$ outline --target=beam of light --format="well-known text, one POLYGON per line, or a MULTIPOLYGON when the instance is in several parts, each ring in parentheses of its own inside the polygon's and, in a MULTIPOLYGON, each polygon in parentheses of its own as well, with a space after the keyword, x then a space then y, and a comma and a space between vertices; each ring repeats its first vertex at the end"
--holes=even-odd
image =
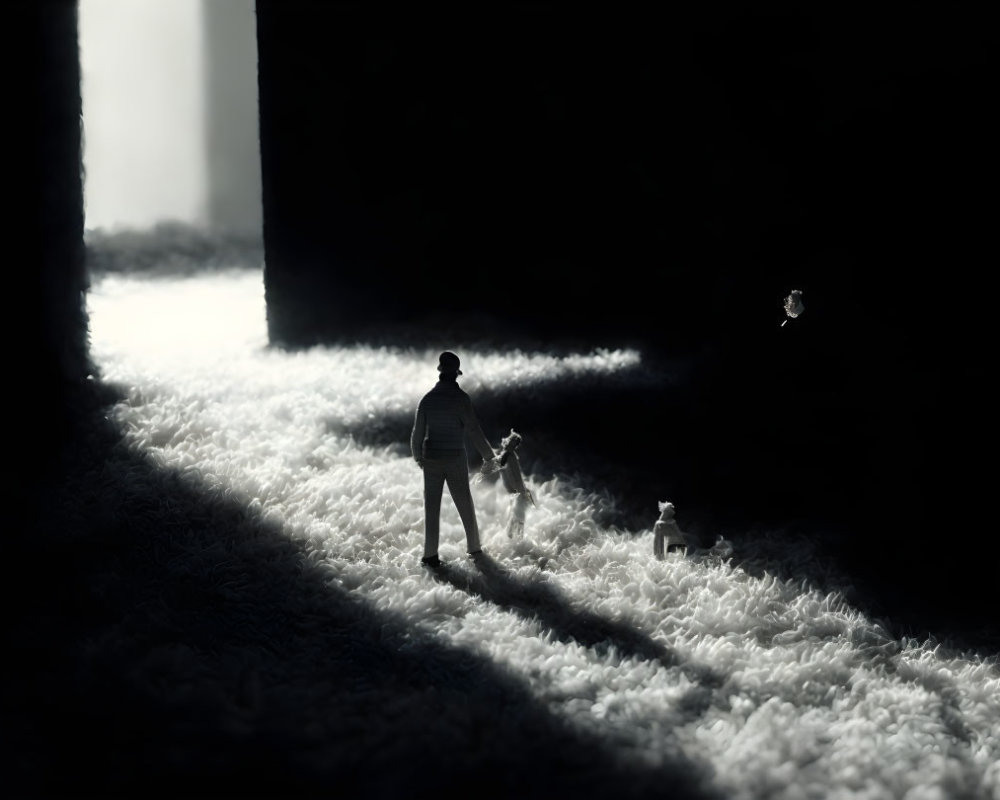
MULTIPOLYGON (((241 373, 241 381, 251 392, 296 391, 279 377, 277 385, 269 383, 277 377, 276 363, 290 362, 320 390, 324 383, 340 417, 350 424, 369 415, 371 403, 365 397, 377 386, 380 406, 395 412, 415 404, 436 364, 437 351, 378 347, 319 347, 291 355, 265 351, 267 339, 263 277, 257 269, 234 269, 228 272, 191 277, 148 280, 111 275, 95 281, 88 299, 92 352, 104 362, 108 379, 141 384, 143 376, 158 382, 182 382, 197 369, 211 369, 223 361, 241 373), (142 370, 131 378, 118 374, 115 367, 126 363, 142 370)), ((512 351, 501 353, 462 351, 467 373, 462 382, 468 390, 521 386, 598 375, 611 376, 641 364, 639 351, 624 349, 556 356, 541 352, 512 351)))
MULTIPOLYGON (((263 293, 258 272, 145 284, 123 277, 106 278, 91 296, 93 354, 106 379, 128 388, 127 397, 113 410, 130 446, 186 476, 201 489, 239 500, 294 538, 335 585, 357 592, 376 607, 402 616, 446 643, 489 657, 520 678, 546 707, 603 738, 623 763, 661 764, 675 752, 706 768, 713 793, 732 798, 827 796, 936 797, 949 795, 993 797, 1000 793, 1000 678, 995 662, 913 639, 898 639, 842 599, 766 573, 756 577, 725 559, 653 559, 651 529, 630 535, 597 524, 595 511, 615 497, 572 486, 572 476, 524 477, 538 504, 528 510, 524 538, 511 540, 504 531, 508 498, 496 482, 473 487, 485 547, 507 571, 512 585, 544 588, 523 610, 432 580, 417 566, 422 550, 421 481, 404 445, 366 446, 327 422, 333 418, 377 426, 387 416, 408 414, 433 373, 437 352, 327 347, 289 354, 263 348, 263 293), (601 644, 557 628, 567 615, 544 598, 556 592, 575 617, 611 620, 635 634, 601 644), (637 638, 653 642, 672 657, 658 660, 633 643, 637 638)), ((484 391, 492 382, 524 387, 581 373, 641 386, 643 365, 635 353, 615 351, 560 359, 541 353, 463 353, 463 368, 484 391)), ((454 506, 442 503, 441 555, 477 586, 464 566, 464 536, 454 506)), ((806 574, 813 551, 788 549, 787 557, 806 574)), ((339 646, 328 643, 315 647, 324 659, 339 646)), ((299 564, 274 564, 294 575, 299 564)))
POLYGON ((163 221, 259 235, 262 222, 257 103, 255 12, 253 0, 79 0, 79 28, 84 144, 86 230, 146 230, 163 221))
POLYGON ((88 297, 92 351, 107 359, 134 359, 134 363, 145 364, 146 374, 167 375, 173 370, 183 370, 200 363, 202 367, 235 353, 250 353, 267 345, 263 276, 258 269, 235 269, 194 278, 159 278, 148 280, 112 276, 95 280, 88 297))
POLYGON ((145 229, 162 220, 199 223, 205 218, 206 164, 204 143, 203 50, 200 0, 80 0, 79 9, 81 88, 83 105, 86 218, 87 229, 132 227, 145 229))

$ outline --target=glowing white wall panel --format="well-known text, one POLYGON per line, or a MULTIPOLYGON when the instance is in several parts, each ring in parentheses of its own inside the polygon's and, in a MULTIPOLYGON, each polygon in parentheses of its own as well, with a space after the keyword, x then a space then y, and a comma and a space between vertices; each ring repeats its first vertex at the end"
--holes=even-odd
POLYGON ((166 219, 195 223, 204 220, 206 197, 206 164, 204 138, 202 0, 80 0, 79 15, 84 125, 86 228, 145 227, 166 219))
POLYGON ((260 171, 257 117, 255 12, 253 0, 79 0, 79 16, 84 134, 86 225, 87 229, 144 228, 165 220, 243 230, 260 230, 260 171))

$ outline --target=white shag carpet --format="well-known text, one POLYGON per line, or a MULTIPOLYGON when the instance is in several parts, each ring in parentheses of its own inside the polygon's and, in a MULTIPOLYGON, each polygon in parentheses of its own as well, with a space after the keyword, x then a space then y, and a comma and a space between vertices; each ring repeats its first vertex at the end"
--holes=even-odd
MULTIPOLYGON (((267 349, 260 270, 236 270, 203 277, 144 280, 112 275, 95 282, 89 297, 93 355, 105 381, 124 390, 111 420, 122 429, 128 455, 176 477, 176 493, 145 509, 119 486, 144 480, 103 466, 112 506, 82 494, 63 501, 77 514, 122 527, 131 555, 94 572, 90 586, 129 601, 116 623, 93 632, 78 654, 87 687, 103 676, 128 690, 132 708, 156 708, 159 728, 107 747, 108 788, 133 788, 128 775, 155 775, 171 787, 188 775, 191 791, 221 789, 233 774, 261 774, 260 791, 293 794, 348 787, 348 795, 404 796, 425 780, 428 793, 529 797, 564 789, 580 796, 679 796, 745 798, 1000 798, 1000 672, 995 661, 925 641, 896 639, 837 595, 735 566, 722 549, 657 562, 652 556, 653 507, 648 530, 638 534, 601 526, 599 512, 616 498, 581 490, 572 474, 527 478, 538 505, 529 509, 524 540, 510 541, 504 532, 509 499, 496 479, 473 486, 488 562, 481 572, 464 558, 464 534, 447 492, 442 507, 442 574, 436 577, 419 567, 422 539, 421 477, 403 441, 367 445, 366 428, 408 416, 434 379, 437 351, 326 347, 290 354, 267 349), (199 497, 201 526, 164 522, 188 496, 199 497), (144 575, 142 586, 120 588, 125 567, 144 575), (133 760, 129 768, 114 759, 115 748, 133 760)), ((502 388, 541 393, 552 382, 653 380, 634 351, 595 352, 560 358, 530 352, 466 352, 459 341, 466 390, 473 396, 502 388)))

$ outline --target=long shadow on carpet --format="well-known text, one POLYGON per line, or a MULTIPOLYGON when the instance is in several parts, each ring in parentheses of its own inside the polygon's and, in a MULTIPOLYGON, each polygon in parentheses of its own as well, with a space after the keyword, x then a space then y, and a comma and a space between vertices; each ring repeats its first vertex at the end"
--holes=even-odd
POLYGON ((575 643, 588 648, 604 658, 613 655, 623 658, 634 658, 656 663, 666 668, 680 668, 693 686, 679 704, 685 722, 693 721, 707 711, 712 700, 713 690, 723 686, 726 676, 714 670, 711 665, 684 662, 669 648, 628 624, 614 621, 573 605, 562 594, 554 583, 539 577, 518 579, 488 554, 484 553, 475 558, 476 573, 458 569, 444 562, 433 570, 435 577, 441 581, 529 620, 536 621, 556 640, 566 643, 575 643))

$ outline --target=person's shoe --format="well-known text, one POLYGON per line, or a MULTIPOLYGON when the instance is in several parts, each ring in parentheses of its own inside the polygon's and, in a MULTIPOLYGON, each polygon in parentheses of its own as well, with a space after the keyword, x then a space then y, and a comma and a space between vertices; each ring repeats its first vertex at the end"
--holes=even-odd
POLYGON ((421 559, 421 564, 432 569, 440 567, 442 564, 438 555, 437 554, 430 556, 426 556, 421 559))

